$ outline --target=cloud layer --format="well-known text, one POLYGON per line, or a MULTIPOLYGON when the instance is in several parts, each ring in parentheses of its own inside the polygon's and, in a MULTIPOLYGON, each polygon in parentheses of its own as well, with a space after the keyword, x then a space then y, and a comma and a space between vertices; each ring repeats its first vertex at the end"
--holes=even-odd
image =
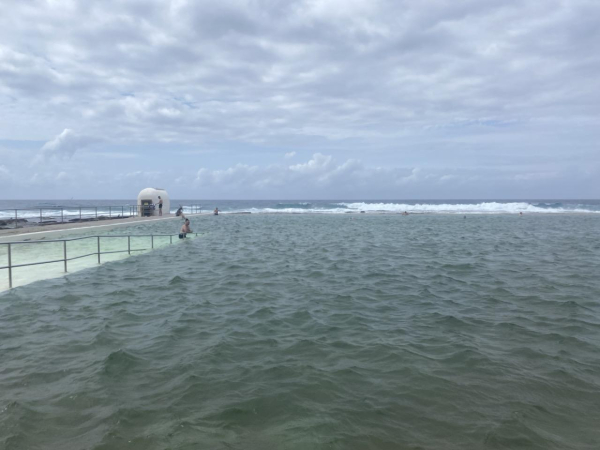
MULTIPOLYGON (((283 160, 309 162, 285 165, 284 174, 295 183, 310 175, 330 194, 339 195, 339 186, 356 187, 355 181, 382 177, 391 185, 416 168, 439 177, 459 195, 467 198, 474 186, 489 189, 488 180, 496 180, 491 196, 515 195, 511 184, 516 178, 530 183, 526 197, 543 189, 551 177, 570 195, 599 196, 600 188, 590 180, 600 172, 600 78, 599 29, 600 3, 590 0, 461 1, 367 0, 279 1, 275 0, 199 1, 7 1, 0 16, 0 131, 6 170, 25 180, 31 175, 19 172, 24 158, 47 162, 52 175, 63 171, 73 177, 90 169, 109 179, 110 173, 157 173, 167 184, 177 179, 196 180, 194 185, 227 190, 232 177, 247 180, 267 197, 276 194, 278 174, 269 171, 283 160), (77 150, 101 141, 94 158, 92 149, 81 153, 77 150), (34 141, 33 150, 22 148, 24 141, 34 141), (474 182, 467 187, 463 182, 466 176, 474 182)), ((432 195, 425 182, 416 196, 432 195)))

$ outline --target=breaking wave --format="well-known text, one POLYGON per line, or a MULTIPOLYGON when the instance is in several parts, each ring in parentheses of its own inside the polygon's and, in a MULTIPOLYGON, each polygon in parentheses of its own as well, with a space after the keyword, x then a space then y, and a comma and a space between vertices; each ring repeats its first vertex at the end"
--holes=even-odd
POLYGON ((271 213, 286 213, 291 214, 314 213, 341 214, 346 213, 401 213, 406 212, 414 214, 507 214, 530 213, 550 214, 573 213, 600 213, 600 205, 592 204, 549 202, 506 202, 492 201, 490 202, 467 203, 419 202, 346 202, 328 203, 324 202, 278 203, 274 206, 254 207, 234 209, 228 212, 271 213))
POLYGON ((534 213, 599 213, 600 211, 578 205, 580 207, 563 207, 562 203, 542 204, 533 204, 525 202, 484 202, 471 204, 459 203, 442 203, 438 204, 434 203, 418 203, 414 204, 396 203, 364 203, 340 203, 340 205, 352 210, 363 210, 369 212, 401 212, 405 211, 415 213, 457 213, 461 214, 468 213, 517 213, 521 212, 534 213))

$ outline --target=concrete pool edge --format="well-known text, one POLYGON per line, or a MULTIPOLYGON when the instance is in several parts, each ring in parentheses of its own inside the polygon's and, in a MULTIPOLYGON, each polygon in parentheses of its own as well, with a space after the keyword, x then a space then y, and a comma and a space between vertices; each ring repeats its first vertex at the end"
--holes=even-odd
MULTIPOLYGON (((164 217, 135 217, 123 219, 114 219, 107 223, 88 225, 84 225, 81 223, 67 223, 39 226, 35 226, 26 228, 6 229, 0 230, 0 241, 17 240, 24 237, 52 233, 67 231, 73 231, 88 230, 96 228, 102 228, 118 226, 139 224, 169 220, 180 219, 179 217, 172 215, 164 217)), ((208 214, 199 213, 195 214, 186 215, 186 217, 195 217, 208 214)))

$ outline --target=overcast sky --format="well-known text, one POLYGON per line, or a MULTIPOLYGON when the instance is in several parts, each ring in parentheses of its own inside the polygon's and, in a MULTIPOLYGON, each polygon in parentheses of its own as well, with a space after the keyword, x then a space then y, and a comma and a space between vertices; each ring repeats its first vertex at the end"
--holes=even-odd
POLYGON ((600 198, 600 0, 389 0, 221 1, 173 0, 0 0, 0 187, 3 198, 134 198, 144 186, 165 187, 174 198, 300 199, 547 198, 600 198))

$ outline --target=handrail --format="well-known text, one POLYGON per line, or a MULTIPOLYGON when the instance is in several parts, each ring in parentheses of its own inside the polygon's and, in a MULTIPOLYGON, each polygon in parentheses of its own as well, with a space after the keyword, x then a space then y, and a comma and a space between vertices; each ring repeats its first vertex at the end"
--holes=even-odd
MULTIPOLYGON (((99 205, 87 206, 81 205, 66 206, 62 205, 50 206, 41 206, 26 208, 4 208, 0 209, 0 211, 34 211, 41 210, 71 210, 103 208, 116 208, 116 210, 123 208, 138 208, 146 205, 138 204, 131 205, 129 204, 126 205, 99 205)), ((183 208, 199 208, 203 206, 198 204, 194 204, 192 205, 183 205, 183 208)))
MULTIPOLYGON (((149 237, 153 236, 157 237, 161 237, 178 236, 178 234, 146 234, 142 235, 92 235, 80 237, 66 239, 40 240, 16 241, 6 242, 0 242, 0 245, 15 244, 21 244, 44 243, 70 241, 82 240, 86 239, 95 238, 107 238, 144 237, 149 237)), ((197 233, 188 233, 193 234, 197 235, 197 233)))
MULTIPOLYGON (((4 218, 0 218, 0 220, 9 223, 14 222, 14 228, 18 228, 19 221, 29 221, 26 219, 35 219, 31 222, 42 225, 50 223, 63 223, 66 221, 102 220, 116 218, 127 218, 132 216, 136 216, 141 212, 145 211, 148 205, 137 204, 135 205, 111 205, 89 206, 46 206, 27 208, 10 208, 0 209, 0 212, 14 212, 14 216, 4 218), (39 211, 39 215, 27 217, 19 216, 19 211, 39 211), (53 216, 44 216, 44 211, 57 211, 53 216)), ((183 206, 184 212, 188 211, 189 214, 202 213, 202 205, 196 204, 183 206)))
POLYGON ((39 209, 49 210, 54 209, 58 210, 63 209, 67 209, 78 210, 79 208, 86 209, 105 208, 126 208, 139 206, 141 205, 132 205, 129 204, 125 205, 99 205, 87 206, 81 205, 66 206, 62 205, 50 206, 40 206, 28 208, 6 208, 0 209, 0 211, 28 210, 41 210, 39 209))
MULTIPOLYGON (((13 288, 12 271, 13 268, 17 268, 30 266, 63 262, 64 264, 64 273, 68 272, 67 267, 67 262, 96 255, 98 258, 98 264, 101 264, 101 255, 120 253, 129 253, 139 251, 144 251, 154 249, 154 237, 169 237, 169 244, 173 244, 173 236, 180 236, 177 234, 146 234, 142 235, 95 235, 66 239, 43 240, 25 241, 0 242, 0 245, 7 245, 8 266, 0 266, 0 270, 8 269, 9 288, 13 288), (12 264, 12 246, 18 244, 35 244, 56 243, 63 242, 63 258, 55 260, 20 264, 12 264), (74 241, 83 240, 86 239, 97 239, 97 252, 93 252, 88 254, 68 258, 67 249, 67 242, 74 241), (101 239, 106 238, 126 238, 128 239, 128 246, 127 250, 105 251, 101 252, 101 239), (142 237, 151 237, 151 248, 131 249, 131 237, 135 238, 142 237)), ((186 233, 197 237, 199 233, 186 233)))

